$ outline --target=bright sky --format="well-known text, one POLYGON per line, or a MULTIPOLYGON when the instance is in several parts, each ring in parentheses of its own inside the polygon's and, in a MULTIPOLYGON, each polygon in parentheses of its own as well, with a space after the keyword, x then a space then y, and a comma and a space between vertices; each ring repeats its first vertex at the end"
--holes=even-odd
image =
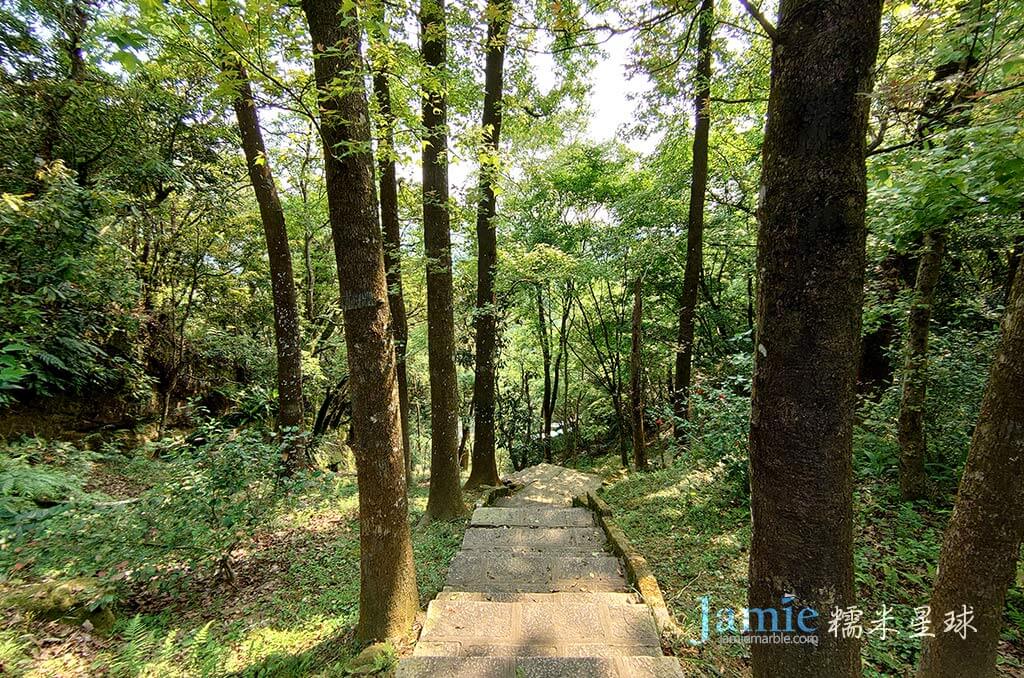
MULTIPOLYGON (((588 100, 591 115, 588 126, 588 137, 597 143, 619 138, 631 148, 642 153, 649 153, 653 151, 659 139, 655 137, 644 139, 627 139, 621 134, 623 127, 634 120, 637 108, 631 97, 643 94, 649 83, 644 75, 636 75, 629 79, 627 72, 631 34, 614 34, 600 46, 605 53, 590 74, 591 91, 588 100)), ((449 179, 453 192, 462 189, 467 189, 475 185, 477 170, 475 162, 454 161, 449 168, 449 179)), ((555 77, 556 70, 549 54, 533 54, 530 58, 538 85, 542 91, 548 91, 556 84, 555 77)))

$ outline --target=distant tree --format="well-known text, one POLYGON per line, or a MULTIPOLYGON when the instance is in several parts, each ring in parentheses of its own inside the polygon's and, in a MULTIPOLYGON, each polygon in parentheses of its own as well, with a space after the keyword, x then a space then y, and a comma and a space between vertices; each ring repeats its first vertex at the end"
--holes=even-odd
POLYGON ((631 355, 630 366, 631 384, 630 388, 631 396, 633 461, 637 470, 645 470, 648 465, 644 427, 644 414, 642 354, 643 302, 643 276, 638 274, 633 284, 633 302, 631 332, 631 355))
POLYGON ((409 635, 419 605, 412 554, 393 339, 391 334, 381 228, 377 209, 367 101, 362 78, 359 25, 354 4, 346 10, 341 0, 304 0, 303 4, 314 51, 314 71, 320 106, 319 124, 324 147, 326 182, 330 221, 337 262, 348 362, 357 478, 359 490, 360 548, 360 594, 358 638, 366 641, 409 635))
MULTIPOLYGON (((897 425, 900 448, 900 484, 903 497, 908 500, 924 498, 928 493, 928 479, 926 474, 927 444, 925 425, 928 365, 928 347, 932 312, 949 236, 949 224, 940 222, 925 224, 911 308, 908 314, 905 341, 901 399, 897 425)), ((973 0, 962 5, 960 21, 954 32, 956 47, 934 71, 920 109, 920 117, 915 132, 914 145, 924 149, 929 145, 928 138, 942 128, 961 127, 969 123, 971 115, 970 102, 976 93, 980 66, 978 54, 982 49, 987 23, 985 19, 987 0, 973 0)), ((943 222, 950 215, 943 215, 943 222)))
POLYGON ((676 420, 675 435, 678 440, 685 442, 686 427, 683 423, 687 418, 695 333, 695 322, 699 288, 703 270, 703 239, 705 196, 707 189, 711 94, 711 44, 714 25, 713 0, 702 0, 697 19, 699 26, 698 30, 695 108, 695 125, 693 141, 693 169, 690 190, 685 271, 680 307, 675 366, 673 403, 676 420))
MULTIPOLYGON (((866 135, 872 78, 880 35, 882 0, 781 0, 777 28, 760 18, 773 42, 770 97, 763 155, 757 250, 758 291, 750 440, 752 536, 749 576, 749 608, 780 608, 790 596, 794 617, 807 607, 826 620, 830 610, 854 605, 853 556, 852 440, 865 265, 866 135)), ((818 623, 818 645, 754 644, 751 650, 754 677, 839 678, 860 676, 859 640, 831 635, 824 623, 818 623)))

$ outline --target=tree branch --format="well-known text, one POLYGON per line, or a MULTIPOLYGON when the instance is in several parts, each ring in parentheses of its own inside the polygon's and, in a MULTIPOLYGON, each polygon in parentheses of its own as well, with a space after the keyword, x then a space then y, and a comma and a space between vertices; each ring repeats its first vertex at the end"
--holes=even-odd
POLYGON ((739 0, 744 9, 753 17, 762 28, 772 42, 777 42, 777 29, 762 13, 747 0, 739 0))

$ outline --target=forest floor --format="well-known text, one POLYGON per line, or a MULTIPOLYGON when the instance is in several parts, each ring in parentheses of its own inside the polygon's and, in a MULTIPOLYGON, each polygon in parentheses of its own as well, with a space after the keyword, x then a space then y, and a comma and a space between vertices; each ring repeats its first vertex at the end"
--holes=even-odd
MULTIPOLYGON (((31 465, 6 467, 4 483, 40 484, 46 492, 78 492, 70 510, 53 514, 60 506, 39 510, 31 521, 0 533, 0 602, 10 590, 50 579, 86 577, 112 587, 117 620, 109 635, 74 626, 34 619, 14 607, 0 604, 0 676, 340 676, 358 649, 352 636, 358 613, 358 522, 355 478, 343 473, 319 473, 292 488, 286 499, 259 504, 256 496, 235 502, 240 485, 246 495, 265 481, 230 481, 244 463, 228 457, 221 477, 209 466, 218 456, 249 453, 249 441, 227 432, 210 445, 216 451, 189 453, 182 445, 139 453, 87 453, 54 443, 33 443, 14 452, 31 458, 31 465), (215 577, 216 557, 226 546, 232 555, 233 581, 215 577), (211 491, 226 508, 218 521, 209 520, 211 491)), ((614 455, 581 461, 578 468, 599 473, 611 482, 602 492, 629 538, 651 563, 673 615, 691 638, 700 638, 701 597, 708 596, 711 609, 744 607, 750 528, 742 467, 687 456, 649 473, 622 472, 614 455)), ((908 635, 914 607, 926 604, 950 505, 900 502, 890 470, 876 468, 867 448, 856 452, 856 581, 866 628, 886 604, 891 610, 895 635, 867 637, 864 652, 865 676, 911 676, 920 643, 908 635)), ((443 587, 449 565, 461 544, 466 521, 417 526, 426 504, 427 486, 421 483, 413 488, 411 507, 416 568, 423 607, 443 587)), ((712 640, 707 644, 677 648, 688 676, 749 676, 747 647, 712 640)), ((1000 668, 1004 676, 1024 677, 1024 567, 1009 593, 1000 668)))
MULTIPOLYGON (((171 591, 145 585, 128 587, 115 602, 118 618, 109 636, 59 622, 35 619, 6 605, 0 632, 0 675, 33 677, 142 676, 163 678, 177 676, 343 676, 348 663, 359 649, 352 638, 358 613, 359 555, 356 482, 353 475, 323 474, 316 482, 267 514, 265 524, 233 554, 234 582, 216 581, 207 574, 181 577, 171 591)), ((0 548, 0 592, 54 577, 81 576, 84 568, 76 546, 78 535, 52 517, 53 528, 3 538, 0 548)), ((414 550, 421 602, 425 605, 443 585, 448 565, 461 542, 466 521, 416 527, 426 505, 427 485, 416 485, 411 498, 414 550)), ((93 463, 84 480, 91 491, 129 503, 145 493, 150 482, 140 470, 162 462, 129 462, 119 458, 93 463)), ((94 577, 110 580, 113 569, 106 563, 120 559, 136 570, 145 558, 156 569, 171 555, 122 543, 110 554, 97 555, 94 577)), ((157 543, 169 535, 154 533, 148 538, 157 543)), ((180 551, 189 549, 188 539, 178 541, 180 551)), ((206 544, 196 535, 196 549, 206 544)))
MULTIPOLYGON (((602 493, 627 536, 651 563, 671 612, 689 638, 701 638, 702 597, 710 597, 711 641, 692 647, 677 648, 687 675, 729 677, 750 676, 748 648, 742 644, 716 642, 714 613, 723 607, 738 610, 746 606, 748 553, 751 535, 749 509, 734 480, 723 466, 685 457, 664 468, 645 473, 622 473, 617 456, 607 456, 584 465, 613 482, 602 493)), ((938 508, 925 502, 901 502, 894 479, 868 473, 862 448, 855 457, 855 573, 865 638, 863 660, 865 677, 913 676, 919 653, 919 640, 910 637, 915 607, 927 605, 949 507, 938 508), (867 631, 886 605, 890 610, 889 634, 883 641, 879 634, 867 635, 867 631)), ((1015 585, 1010 589, 1000 653, 1000 675, 1017 678, 1024 676, 1024 562, 1020 565, 1015 585)))

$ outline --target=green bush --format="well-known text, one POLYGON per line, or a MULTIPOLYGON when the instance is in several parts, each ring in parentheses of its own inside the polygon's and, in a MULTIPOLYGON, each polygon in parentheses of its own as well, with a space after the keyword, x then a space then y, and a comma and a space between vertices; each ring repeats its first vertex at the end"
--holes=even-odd
POLYGON ((8 404, 19 394, 42 396, 61 393, 80 393, 89 388, 122 388, 141 377, 141 370, 129 349, 119 350, 115 346, 127 346, 124 337, 137 331, 137 322, 129 312, 137 295, 131 271, 116 263, 117 246, 104 236, 103 221, 113 196, 77 185, 72 174, 58 162, 47 171, 45 190, 35 199, 4 194, 0 207, 0 305, 5 309, 0 319, 0 406, 8 404))

